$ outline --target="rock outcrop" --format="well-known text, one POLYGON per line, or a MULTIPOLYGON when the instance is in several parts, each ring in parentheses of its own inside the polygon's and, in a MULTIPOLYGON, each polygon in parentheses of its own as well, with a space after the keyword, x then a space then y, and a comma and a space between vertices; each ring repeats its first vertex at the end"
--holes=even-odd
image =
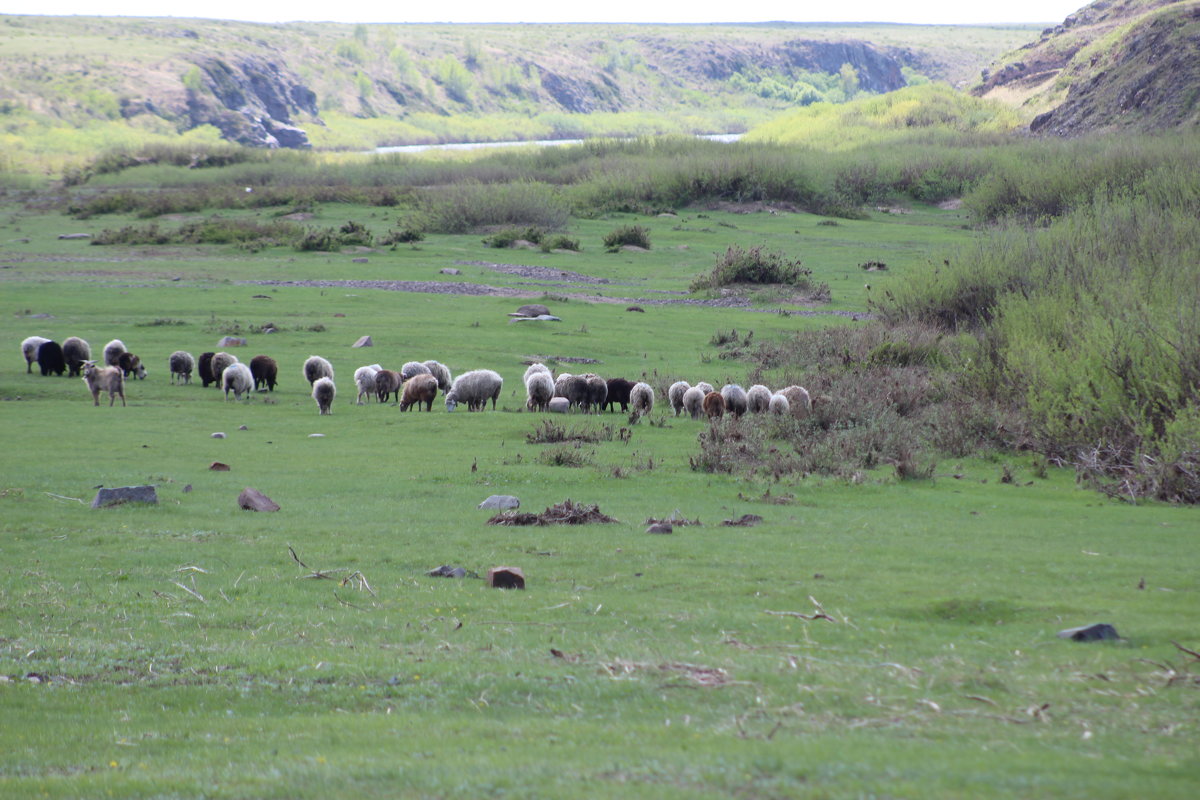
POLYGON ((224 138, 243 145, 256 147, 304 149, 310 146, 306 132, 293 124, 293 114, 302 113, 318 117, 317 96, 289 71, 272 61, 253 57, 245 57, 231 64, 217 57, 208 57, 195 62, 201 74, 201 88, 189 87, 187 91, 187 113, 192 126, 211 124, 220 130, 224 138))

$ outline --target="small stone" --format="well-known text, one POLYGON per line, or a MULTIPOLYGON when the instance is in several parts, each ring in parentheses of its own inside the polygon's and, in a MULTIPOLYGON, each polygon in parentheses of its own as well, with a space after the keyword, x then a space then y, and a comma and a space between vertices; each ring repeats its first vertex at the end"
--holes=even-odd
POLYGON ((193 489, 193 488, 192 484, 188 484, 183 487, 183 493, 190 493, 193 489))
POLYGON ((1085 642, 1107 640, 1117 640, 1121 638, 1113 625, 1106 623, 1098 623, 1064 630, 1057 633, 1057 637, 1076 641, 1085 642))
POLYGON ((280 506, 268 497, 255 489, 247 487, 240 494, 238 498, 238 506, 244 510, 260 512, 272 512, 280 510, 280 506))
POLYGON ((335 318, 344 318, 347 316, 343 313, 336 313, 332 316, 335 318))
POLYGON ((477 506, 480 509, 490 509, 503 510, 519 508, 520 502, 517 497, 509 495, 491 495, 477 506))
POLYGON ((506 589, 513 588, 525 590, 525 577, 522 570, 516 567, 493 567, 488 570, 486 578, 488 587, 506 589))
POLYGON ((314 433, 308 435, 308 438, 325 438, 326 435, 321 433, 314 433))
POLYGON ((653 534, 669 534, 673 533, 673 526, 668 523, 658 523, 650 525, 646 530, 646 533, 653 534))
POLYGON ((550 315, 551 313, 548 307, 542 304, 526 304, 518 308, 516 312, 518 315, 528 317, 536 317, 542 315, 550 315))
POLYGON ((461 275, 461 270, 454 268, 443 268, 439 270, 440 274, 450 275, 454 276, 461 275))
POLYGON ((217 461, 215 461, 210 464, 209 471, 230 471, 231 467, 227 464, 217 461))
POLYGON ((91 504, 92 509, 114 506, 132 502, 151 504, 158 504, 156 489, 153 485, 144 485, 140 486, 134 486, 107 488, 100 489, 91 504))
POLYGON ((373 342, 371 335, 366 335, 359 338, 352 346, 352 348, 373 347, 373 342))
POLYGON ((634 312, 645 313, 645 309, 637 305, 633 305, 626 308, 626 312, 634 312))
POLYGON ((218 342, 217 347, 222 348, 247 346, 247 339, 244 337, 239 337, 225 336, 218 342))
POLYGON ((226 438, 226 434, 223 432, 215 432, 211 434, 211 438, 216 439, 222 439, 226 438))
POLYGON ((369 259, 365 258, 353 258, 351 263, 357 263, 364 264, 369 263, 369 259))
POLYGON ((427 572, 427 575, 433 577, 462 578, 466 576, 467 572, 465 568, 461 567, 452 567, 448 565, 442 565, 427 572))
POLYGON ((71 240, 90 239, 92 234, 86 233, 72 233, 70 234, 61 234, 56 237, 60 240, 71 240))
POLYGON ((248 426, 244 424, 239 426, 238 430, 243 431, 244 431, 248 430, 248 426))
POLYGON ((570 404, 568 399, 564 397, 556 397, 551 399, 548 405, 548 411, 554 413, 567 413, 569 410, 570 404))

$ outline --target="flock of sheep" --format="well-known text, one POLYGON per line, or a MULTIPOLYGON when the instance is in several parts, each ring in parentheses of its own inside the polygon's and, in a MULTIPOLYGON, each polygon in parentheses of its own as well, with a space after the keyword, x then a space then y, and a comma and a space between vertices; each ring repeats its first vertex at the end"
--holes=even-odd
MULTIPOLYGON (((471 370, 453 379, 449 369, 438 361, 409 361, 397 372, 376 364, 359 367, 354 374, 358 406, 373 395, 381 404, 394 397, 402 412, 414 407, 430 411, 440 390, 448 412, 463 404, 470 411, 484 411, 490 399, 493 411, 503 386, 503 377, 489 369, 471 370)), ((566 412, 574 408, 584 412, 620 409, 640 417, 653 411, 655 391, 648 383, 617 378, 605 379, 594 373, 553 375, 547 366, 535 362, 523 373, 527 409, 533 411, 566 412)), ((97 406, 101 392, 109 394, 111 407, 118 395, 125 406, 124 381, 131 375, 143 380, 147 373, 138 356, 128 352, 121 340, 110 341, 103 350, 104 367, 92 360, 89 343, 75 336, 60 344, 32 335, 20 345, 30 373, 36 361, 43 375, 82 375, 97 406)), ((693 418, 719 418, 725 414, 772 413, 804 418, 812 411, 811 397, 803 387, 793 385, 776 392, 757 384, 746 390, 736 384, 727 384, 717 392, 710 383, 678 381, 671 385, 666 396, 675 416, 686 413, 693 418)), ((198 359, 185 351, 176 351, 167 359, 172 383, 190 383, 193 372, 197 372, 205 388, 214 383, 224 390, 226 401, 232 391, 235 401, 257 390, 273 391, 277 383, 278 363, 267 355, 256 355, 247 366, 227 352, 204 352, 198 359)), ((315 354, 304 362, 303 371, 321 415, 330 414, 336 390, 332 363, 315 354)))

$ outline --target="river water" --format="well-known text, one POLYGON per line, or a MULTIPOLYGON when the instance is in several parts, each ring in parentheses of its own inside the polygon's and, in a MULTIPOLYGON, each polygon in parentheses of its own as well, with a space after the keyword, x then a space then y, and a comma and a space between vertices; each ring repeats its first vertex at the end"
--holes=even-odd
MULTIPOLYGON (((380 154, 389 153, 417 153, 432 150, 472 150, 476 149, 521 146, 557 146, 583 143, 585 139, 554 139, 544 140, 434 144, 424 144, 376 147, 372 152, 380 154)), ((722 142, 734 142, 740 139, 743 134, 737 133, 726 133, 724 134, 709 134, 697 135, 698 138, 722 142)))

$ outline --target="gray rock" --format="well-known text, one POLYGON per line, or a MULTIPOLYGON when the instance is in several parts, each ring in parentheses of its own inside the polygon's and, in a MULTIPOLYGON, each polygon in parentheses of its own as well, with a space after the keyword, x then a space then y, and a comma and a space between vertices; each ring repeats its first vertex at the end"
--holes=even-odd
POLYGON ((308 434, 308 438, 325 438, 325 434, 319 433, 308 434))
POLYGON ((222 439, 226 438, 226 434, 223 432, 213 432, 210 438, 218 439, 222 439))
POLYGON ((655 534, 669 534, 673 533, 673 527, 670 523, 658 523, 650 525, 646 530, 646 533, 655 534))
POLYGON ((438 271, 442 274, 454 276, 461 275, 461 270, 454 268, 443 268, 438 271))
POLYGON ((1107 640, 1117 640, 1121 638, 1113 625, 1106 623, 1097 623, 1063 630, 1056 634, 1060 638, 1084 642, 1107 640))
POLYGON ((531 316, 522 316, 514 317, 511 321, 516 322, 539 321, 562 321, 560 317, 548 314, 541 314, 543 315, 531 316))
POLYGON ((239 337, 225 336, 218 342, 217 347, 221 348, 247 346, 247 339, 244 337, 239 337))
POLYGON ((352 346, 352 348, 373 347, 373 342, 371 335, 366 335, 357 340, 352 346))
POLYGON ((566 413, 569 411, 570 403, 568 399, 564 397, 556 397, 551 399, 548 405, 548 411, 554 413, 566 413))
POLYGON ((542 315, 548 315, 551 313, 548 307, 542 304, 526 304, 517 309, 516 314, 525 317, 536 317, 542 315))
POLYGON ((477 506, 480 509, 492 509, 503 510, 519 508, 520 502, 517 497, 509 495, 491 495, 477 506))
POLYGON ((158 504, 156 489, 153 485, 106 488, 100 489, 91 504, 91 508, 101 508, 133 502, 152 504, 158 504))
POLYGON ((86 233, 72 233, 70 234, 61 234, 56 237, 60 240, 71 240, 90 239, 92 234, 86 233))
POLYGON ((351 263, 363 263, 361 264, 369 263, 369 259, 365 258, 353 258, 351 263))
POLYGON ((442 565, 427 572, 427 576, 435 577, 462 578, 466 576, 467 570, 462 567, 452 567, 448 565, 442 565))
POLYGON ((240 431, 244 431, 248 430, 248 426, 244 424, 239 426, 238 430, 240 431))
POLYGON ((238 506, 244 510, 264 512, 271 512, 280 510, 280 506, 268 497, 255 489, 247 487, 240 494, 238 498, 238 506))

